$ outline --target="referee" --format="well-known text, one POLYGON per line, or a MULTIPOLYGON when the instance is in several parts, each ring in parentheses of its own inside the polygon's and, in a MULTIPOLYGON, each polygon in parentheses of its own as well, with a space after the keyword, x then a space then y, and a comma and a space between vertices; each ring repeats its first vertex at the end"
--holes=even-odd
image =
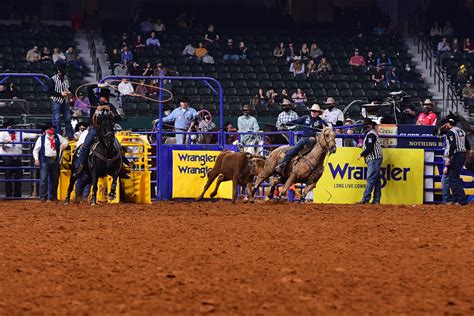
POLYGON ((57 65, 57 73, 52 77, 52 81, 50 84, 51 104, 52 114, 52 123, 56 133, 60 133, 61 129, 60 118, 62 113, 65 123, 65 128, 66 134, 70 141, 74 139, 74 134, 73 129, 71 123, 71 111, 69 103, 69 99, 72 95, 70 91, 71 86, 68 78, 65 74, 65 65, 57 65))
POLYGON ((371 195, 374 191, 372 204, 380 204, 381 196, 381 178, 380 171, 383 158, 381 145, 377 134, 375 130, 376 123, 367 118, 364 121, 364 128, 366 133, 363 144, 363 150, 357 159, 360 160, 363 156, 367 165, 367 173, 366 186, 362 200, 357 204, 365 204, 370 203, 371 195))
POLYGON ((464 190, 463 183, 460 177, 461 170, 466 159, 466 152, 470 151, 470 145, 467 139, 465 131, 455 126, 456 122, 453 118, 449 118, 446 124, 445 124, 448 129, 446 136, 447 136, 447 146, 445 152, 445 166, 443 170, 442 181, 442 186, 443 204, 454 204, 467 205, 467 199, 464 190))

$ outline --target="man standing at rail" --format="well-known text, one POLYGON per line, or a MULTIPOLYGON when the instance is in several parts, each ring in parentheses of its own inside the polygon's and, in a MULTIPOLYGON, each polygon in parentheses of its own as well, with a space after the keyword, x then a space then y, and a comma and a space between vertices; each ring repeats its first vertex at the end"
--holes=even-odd
POLYGON ((470 154, 470 144, 467 139, 465 131, 460 128, 455 126, 456 122, 453 118, 449 118, 446 124, 447 132, 447 147, 445 153, 445 166, 443 170, 442 181, 442 193, 443 203, 448 204, 456 204, 467 205, 467 199, 464 190, 463 183, 460 177, 460 174, 466 159, 466 152, 470 154))
POLYGON ((426 99, 423 104, 423 112, 421 112, 418 116, 416 124, 417 125, 435 126, 437 123, 437 114, 433 112, 433 107, 434 105, 430 99, 426 99))
MULTIPOLYGON (((187 132, 191 123, 195 118, 197 113, 195 109, 189 107, 189 101, 186 97, 182 97, 179 101, 179 107, 175 109, 167 116, 163 117, 162 122, 167 123, 174 122, 174 127, 176 132, 187 132)), ((184 144, 185 134, 180 133, 176 135, 176 144, 184 144)))
MULTIPOLYGON (((250 115, 250 107, 248 104, 244 104, 242 109, 243 113, 237 120, 238 131, 243 133, 248 132, 259 132, 259 125, 255 117, 250 115)), ((246 134, 240 136, 240 142, 243 144, 251 144, 254 139, 259 136, 252 134, 246 134)))
POLYGON ((367 173, 366 186, 362 200, 357 204, 365 204, 370 203, 371 196, 373 190, 373 204, 380 204, 381 196, 381 177, 380 173, 383 157, 381 144, 378 136, 375 130, 376 123, 369 119, 364 119, 364 127, 366 134, 363 143, 363 150, 357 159, 360 160, 363 156, 367 165, 367 173))

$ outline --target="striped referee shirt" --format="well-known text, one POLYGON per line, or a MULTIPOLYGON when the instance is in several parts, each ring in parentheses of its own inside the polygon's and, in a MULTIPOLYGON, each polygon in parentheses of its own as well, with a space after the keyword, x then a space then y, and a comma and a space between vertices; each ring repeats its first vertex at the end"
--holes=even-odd
POLYGON ((69 101, 68 97, 63 97, 61 94, 62 92, 71 91, 69 90, 71 86, 68 78, 65 74, 62 80, 61 80, 58 74, 57 74, 52 77, 54 87, 50 90, 51 94, 51 100, 55 102, 61 103, 65 103, 69 101))
POLYGON ((374 129, 371 129, 366 135, 364 139, 363 150, 361 154, 364 158, 366 162, 383 158, 382 152, 382 148, 378 137, 374 129))
POLYGON ((459 153, 464 153, 468 150, 470 150, 470 145, 467 139, 465 131, 458 127, 454 126, 447 133, 447 145, 445 154, 447 158, 451 158, 454 154, 459 153))

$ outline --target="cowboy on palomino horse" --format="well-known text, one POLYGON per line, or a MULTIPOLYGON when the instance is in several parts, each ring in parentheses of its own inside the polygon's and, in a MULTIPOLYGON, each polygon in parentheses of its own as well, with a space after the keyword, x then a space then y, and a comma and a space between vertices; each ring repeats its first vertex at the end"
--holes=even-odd
POLYGON ((283 175, 284 172, 288 164, 294 156, 295 156, 306 146, 311 148, 314 144, 315 139, 313 138, 315 130, 322 130, 327 124, 320 116, 323 112, 318 104, 313 104, 310 110, 310 115, 306 115, 301 117, 297 119, 286 123, 287 126, 301 125, 303 128, 303 137, 298 141, 296 145, 287 151, 281 163, 276 168, 276 172, 283 175))
MULTIPOLYGON (((298 182, 305 183, 306 186, 299 202, 304 202, 308 193, 314 188, 324 172, 324 161, 328 153, 332 154, 336 152, 335 134, 332 127, 324 127, 319 135, 317 135, 317 141, 311 140, 311 144, 317 143, 314 146, 309 148, 309 152, 304 155, 293 157, 288 165, 279 175, 274 177, 267 199, 272 199, 276 186, 281 182, 285 183, 283 188, 278 194, 277 198, 279 199, 281 195, 284 195, 292 184, 298 182)), ((272 152, 269 158, 266 159, 264 170, 258 177, 253 190, 254 193, 264 180, 277 172, 275 170, 281 158, 287 154, 292 148, 288 146, 281 146, 272 152)))

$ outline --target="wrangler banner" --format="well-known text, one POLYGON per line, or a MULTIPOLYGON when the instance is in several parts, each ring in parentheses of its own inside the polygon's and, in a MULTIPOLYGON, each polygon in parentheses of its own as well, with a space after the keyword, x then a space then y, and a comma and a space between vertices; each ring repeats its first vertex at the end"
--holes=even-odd
MULTIPOLYGON (((423 204, 424 180, 424 151, 421 149, 401 149, 389 148, 383 150, 383 161, 381 170, 382 192, 381 204, 423 204)), ((324 172, 313 193, 315 203, 333 203, 352 204, 361 200, 365 189, 367 173, 367 166, 363 159, 357 160, 358 155, 362 152, 360 148, 338 148, 336 154, 329 156, 328 160, 325 164, 324 172)))
MULTIPOLYGON (((207 181, 207 173, 213 168, 220 151, 213 151, 173 150, 172 153, 172 198, 197 198, 201 193, 207 181)), ((232 198, 232 181, 221 182, 216 198, 232 198)), ((214 182, 207 191, 204 197, 209 199, 209 194, 215 189, 215 180, 214 182)))

